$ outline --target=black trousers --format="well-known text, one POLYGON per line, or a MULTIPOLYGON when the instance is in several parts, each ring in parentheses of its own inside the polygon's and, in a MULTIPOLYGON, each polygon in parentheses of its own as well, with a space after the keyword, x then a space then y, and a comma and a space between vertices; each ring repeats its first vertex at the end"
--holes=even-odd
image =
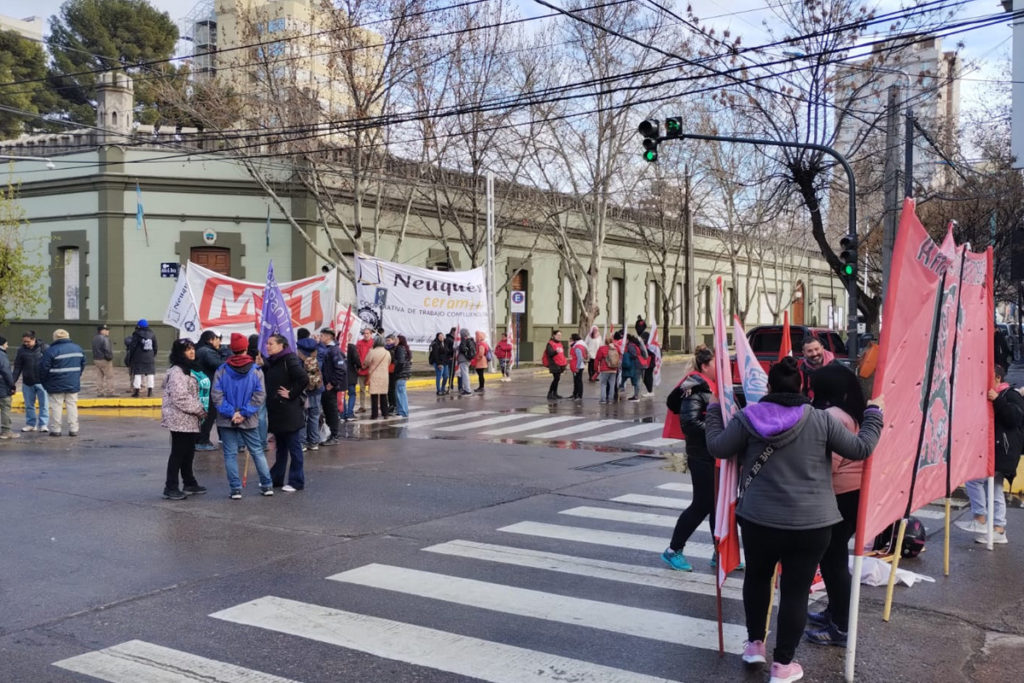
POLYGON ((211 443, 211 437, 212 429, 215 423, 217 415, 217 411, 211 407, 201 425, 201 430, 198 436, 197 443, 202 444, 207 444, 211 443))
POLYGON ((572 398, 583 398, 583 369, 573 373, 573 391, 572 398))
POLYGON ((848 543, 855 533, 857 514, 859 503, 859 489, 848 493, 838 494, 836 498, 843 520, 832 527, 831 538, 820 563, 820 571, 825 584, 829 602, 828 610, 835 625, 842 631, 846 631, 848 626, 851 579, 849 568, 848 543))
POLYGON ((549 389, 548 396, 552 397, 557 396, 558 385, 562 372, 560 371, 558 372, 552 373, 552 380, 549 389))
POLYGON ((379 414, 380 417, 387 417, 389 408, 387 394, 370 394, 371 404, 371 419, 377 419, 379 414))
POLYGON ((483 368, 477 368, 476 371, 479 383, 478 388, 483 390, 485 383, 485 377, 484 379, 485 369, 483 368))
POLYGON ((193 464, 195 453, 195 446, 198 434, 194 432, 170 432, 171 450, 167 464, 165 486, 166 490, 179 490, 179 472, 184 486, 194 486, 199 485, 193 473, 193 464))
POLYGON ((591 381, 597 381, 597 374, 595 371, 595 359, 591 358, 587 360, 588 366, 588 379, 591 381))
POLYGON ((331 432, 331 439, 340 437, 340 418, 337 401, 339 390, 336 388, 329 390, 325 389, 321 396, 321 404, 323 411, 325 421, 331 432))
POLYGON ((654 381, 654 362, 652 358, 649 367, 642 369, 642 373, 643 383, 648 393, 653 393, 654 381))
POLYGON ((740 524, 746 564, 743 589, 743 597, 748 640, 764 640, 775 565, 781 562, 780 589, 775 648, 773 654, 774 661, 785 664, 792 662, 806 624, 808 594, 818 565, 829 543, 832 527, 803 530, 775 529, 741 519, 740 524))
POLYGON ((689 537, 707 517, 712 535, 714 534, 715 504, 714 484, 715 480, 715 463, 709 457, 692 457, 688 455, 687 468, 691 475, 693 494, 691 503, 680 515, 674 528, 669 548, 675 551, 682 551, 689 537))

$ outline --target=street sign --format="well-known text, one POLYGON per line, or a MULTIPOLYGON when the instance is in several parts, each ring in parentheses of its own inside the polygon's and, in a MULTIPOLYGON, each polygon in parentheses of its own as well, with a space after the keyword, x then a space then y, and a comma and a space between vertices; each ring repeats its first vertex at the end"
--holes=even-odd
POLYGON ((512 291, 510 295, 510 311, 513 313, 526 313, 526 295, 524 291, 520 291, 512 291))
POLYGON ((179 276, 180 264, 176 262, 161 262, 160 267, 160 278, 176 278, 179 276))

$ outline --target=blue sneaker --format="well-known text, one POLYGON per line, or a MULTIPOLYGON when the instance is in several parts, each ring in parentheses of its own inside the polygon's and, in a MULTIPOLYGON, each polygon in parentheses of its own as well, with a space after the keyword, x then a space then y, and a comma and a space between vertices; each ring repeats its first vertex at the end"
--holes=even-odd
POLYGON ((670 547, 661 554, 661 559, 673 569, 681 571, 689 572, 693 570, 692 566, 687 561, 684 555, 681 552, 673 551, 670 547))
POLYGON ((828 645, 842 647, 847 647, 847 633, 838 629, 834 623, 831 623, 819 629, 814 629, 805 631, 805 637, 809 642, 821 645, 828 645))
POLYGON ((807 620, 810 625, 820 628, 825 627, 832 623, 831 615, 827 607, 825 610, 818 612, 809 612, 807 615, 807 620))

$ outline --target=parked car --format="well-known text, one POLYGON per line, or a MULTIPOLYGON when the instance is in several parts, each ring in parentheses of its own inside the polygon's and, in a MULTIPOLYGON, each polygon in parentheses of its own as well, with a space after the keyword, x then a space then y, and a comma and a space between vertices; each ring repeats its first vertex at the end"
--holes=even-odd
MULTIPOLYGON (((767 372, 771 364, 776 362, 782 342, 783 325, 764 325, 754 327, 747 331, 746 335, 752 351, 763 368, 767 372)), ((837 332, 827 328, 790 325, 790 333, 793 355, 798 359, 802 357, 802 342, 808 336, 814 336, 821 342, 825 349, 832 352, 840 361, 850 363, 845 343, 837 332)), ((731 357, 732 377, 736 396, 741 405, 745 404, 741 382, 735 356, 731 357)))

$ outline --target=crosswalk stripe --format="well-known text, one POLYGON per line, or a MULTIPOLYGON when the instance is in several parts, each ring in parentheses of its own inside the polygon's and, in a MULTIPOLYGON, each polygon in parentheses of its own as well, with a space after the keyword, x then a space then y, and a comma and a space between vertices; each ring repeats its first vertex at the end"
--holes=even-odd
MULTIPOLYGON (((581 527, 535 522, 519 522, 498 529, 499 531, 572 542, 576 542, 661 553, 668 546, 668 536, 661 537, 599 530, 581 527)), ((712 544, 700 543, 687 543, 684 550, 687 558, 693 557, 709 559, 713 556, 714 549, 712 544)))
MULTIPOLYGON (((332 580, 435 599, 467 606, 577 626, 583 626, 623 634, 693 647, 718 650, 717 622, 678 614, 566 596, 540 591, 388 565, 370 564, 328 577, 332 580)), ((734 624, 724 624, 726 652, 740 654, 747 629, 734 624)))
POLYGON ((433 415, 434 416, 438 416, 442 414, 449 413, 461 412, 461 410, 457 408, 448 408, 424 410, 419 410, 416 408, 410 406, 410 417, 421 418, 433 415))
POLYGON ((636 425, 618 430, 585 437, 581 438, 580 441, 589 442, 603 442, 626 439, 641 434, 662 429, 659 427, 653 426, 649 423, 636 425))
POLYGON ((142 680, 151 683, 194 683, 201 681, 212 683, 295 683, 291 680, 138 640, 131 640, 105 649, 87 653, 56 662, 53 665, 70 671, 113 683, 137 683, 142 680))
MULTIPOLYGON (((695 572, 680 572, 663 566, 645 566, 606 561, 522 548, 461 540, 455 540, 424 548, 425 551, 477 560, 481 560, 593 578, 711 596, 716 596, 714 575, 695 572)), ((736 584, 734 579, 728 579, 722 590, 722 596, 728 599, 742 600, 742 590, 736 584)))
POLYGON ((683 482, 671 482, 663 484, 657 486, 658 489, 686 492, 692 493, 692 484, 683 482))
POLYGON ((483 411, 459 411, 458 414, 437 416, 415 416, 411 415, 409 419, 409 424, 415 424, 428 423, 432 426, 438 424, 462 420, 483 415, 491 415, 496 414, 492 411, 481 410, 483 411))
POLYGON ((271 596, 267 596, 212 614, 214 618, 305 638, 366 653, 391 660, 497 683, 514 683, 531 680, 545 681, 562 680, 586 683, 651 683, 668 680, 570 658, 414 625, 271 596))
POLYGON ((674 528, 678 516, 663 515, 630 511, 626 510, 594 507, 588 506, 581 506, 561 511, 559 514, 608 521, 613 521, 669 528, 674 528))
POLYGON ((646 495, 642 494, 627 494, 610 499, 613 502, 617 502, 641 505, 653 507, 661 507, 675 509, 683 509, 690 505, 691 501, 687 499, 671 497, 646 495))
POLYGON ((594 420, 552 431, 527 435, 531 438, 552 438, 559 437, 581 432, 591 431, 613 425, 621 424, 621 421, 617 420, 606 419, 604 420, 594 420))
POLYGON ((574 416, 556 416, 543 418, 527 423, 482 432, 483 435, 494 436, 499 436, 535 429, 569 421, 580 419, 574 416))
POLYGON ((440 428, 438 431, 455 431, 470 430, 508 422, 530 417, 528 413, 516 413, 512 414, 502 415, 481 420, 450 426, 440 428))
POLYGON ((636 443, 635 446, 648 447, 663 447, 676 445, 681 447, 683 442, 677 439, 660 437, 636 443))

